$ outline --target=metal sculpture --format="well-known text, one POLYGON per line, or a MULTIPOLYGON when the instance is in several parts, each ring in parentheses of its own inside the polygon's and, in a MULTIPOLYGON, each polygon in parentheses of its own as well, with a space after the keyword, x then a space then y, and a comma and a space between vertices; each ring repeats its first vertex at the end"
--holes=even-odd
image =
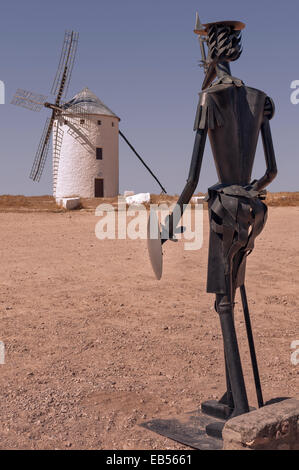
MULTIPOLYGON (((196 134, 188 179, 183 191, 177 202, 178 209, 170 214, 161 232, 161 241, 148 239, 148 246, 152 265, 159 278, 161 274, 161 252, 157 247, 159 243, 163 244, 169 239, 175 239, 175 233, 181 230, 178 225, 183 212, 198 184, 207 135, 210 141, 219 181, 208 189, 208 202, 210 229, 207 292, 216 294, 215 309, 219 316, 223 337, 227 390, 219 401, 208 401, 202 404, 202 412, 218 419, 209 423, 206 427, 206 434, 220 439, 225 420, 249 411, 249 407, 234 323, 234 301, 237 288, 240 288, 258 401, 259 406, 263 406, 263 400, 245 290, 245 272, 247 256, 252 252, 255 239, 263 229, 267 216, 267 208, 263 201, 265 197, 265 187, 275 178, 277 171, 269 121, 274 115, 274 103, 264 92, 247 86, 238 78, 231 75, 230 62, 237 60, 241 54, 241 30, 245 27, 244 23, 233 21, 222 21, 202 25, 197 14, 194 33, 199 35, 202 57, 201 64, 204 68, 205 74, 197 110, 194 127, 196 134), (266 172, 260 179, 251 181, 251 175, 254 162, 258 137, 261 132, 266 163, 266 172), (205 43, 209 49, 206 58, 205 43)), ((152 216, 149 218, 149 227, 153 222, 152 216)))

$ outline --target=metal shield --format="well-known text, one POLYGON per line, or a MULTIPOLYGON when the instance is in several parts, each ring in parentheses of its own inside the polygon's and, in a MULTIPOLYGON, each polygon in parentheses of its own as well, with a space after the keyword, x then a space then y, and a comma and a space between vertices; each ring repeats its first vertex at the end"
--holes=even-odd
POLYGON ((160 280, 162 276, 163 260, 162 245, 161 240, 160 227, 156 212, 151 209, 148 221, 147 230, 147 243, 150 260, 153 270, 157 279, 160 280))

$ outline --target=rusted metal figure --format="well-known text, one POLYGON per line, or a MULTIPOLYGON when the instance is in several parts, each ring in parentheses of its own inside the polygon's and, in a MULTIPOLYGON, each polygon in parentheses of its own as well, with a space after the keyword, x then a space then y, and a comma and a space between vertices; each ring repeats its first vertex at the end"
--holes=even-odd
MULTIPOLYGON (((274 114, 274 105, 272 100, 262 91, 246 86, 243 81, 231 75, 230 62, 237 60, 241 53, 241 31, 245 26, 242 22, 224 21, 202 25, 197 15, 196 26, 194 32, 199 35, 205 71, 205 76, 196 114, 194 129, 196 134, 188 180, 177 203, 181 211, 174 211, 168 219, 166 225, 170 237, 164 237, 165 227, 161 235, 162 244, 169 238, 174 238, 184 208, 189 202, 198 184, 207 135, 210 141, 219 182, 208 189, 208 200, 210 229, 207 292, 216 294, 215 309, 219 315, 223 338, 226 372, 227 390, 219 402, 209 401, 202 404, 202 411, 213 416, 224 419, 246 413, 249 409, 234 322, 234 303, 236 290, 240 287, 259 406, 263 406, 263 401, 248 310, 245 287, 245 277, 246 259, 253 249, 255 239, 263 229, 267 216, 267 208, 263 201, 265 193, 264 188, 275 178, 277 171, 269 122, 274 114), (251 177, 259 134, 261 133, 266 163, 266 172, 260 179, 251 181, 251 177), (208 57, 205 56, 205 42, 208 47, 208 57)), ((215 437, 221 437, 223 422, 216 421, 207 426, 207 433, 215 437)), ((153 268, 156 262, 152 259, 153 268)))

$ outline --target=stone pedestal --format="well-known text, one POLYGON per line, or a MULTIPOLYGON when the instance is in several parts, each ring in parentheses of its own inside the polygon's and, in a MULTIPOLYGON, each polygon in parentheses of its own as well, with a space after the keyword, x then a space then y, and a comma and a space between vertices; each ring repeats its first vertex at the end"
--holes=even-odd
POLYGON ((299 450, 299 399, 291 398, 271 404, 269 404, 259 409, 231 419, 226 422, 223 432, 223 450, 299 450))

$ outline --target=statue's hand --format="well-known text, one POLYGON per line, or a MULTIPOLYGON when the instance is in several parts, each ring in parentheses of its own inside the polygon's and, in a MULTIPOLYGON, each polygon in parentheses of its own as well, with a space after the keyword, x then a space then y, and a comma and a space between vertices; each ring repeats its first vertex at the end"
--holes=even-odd
POLYGON ((185 232, 186 228, 186 227, 183 226, 177 227, 171 230, 169 228, 173 220, 171 216, 172 216, 172 214, 167 216, 165 220, 164 225, 161 226, 161 238, 162 244, 164 243, 168 240, 175 242, 179 241, 178 240, 175 236, 175 234, 181 233, 185 232))
POLYGON ((258 187, 259 180, 253 180, 250 184, 245 187, 245 188, 248 192, 255 193, 261 199, 265 199, 267 193, 266 189, 259 190, 258 187))

